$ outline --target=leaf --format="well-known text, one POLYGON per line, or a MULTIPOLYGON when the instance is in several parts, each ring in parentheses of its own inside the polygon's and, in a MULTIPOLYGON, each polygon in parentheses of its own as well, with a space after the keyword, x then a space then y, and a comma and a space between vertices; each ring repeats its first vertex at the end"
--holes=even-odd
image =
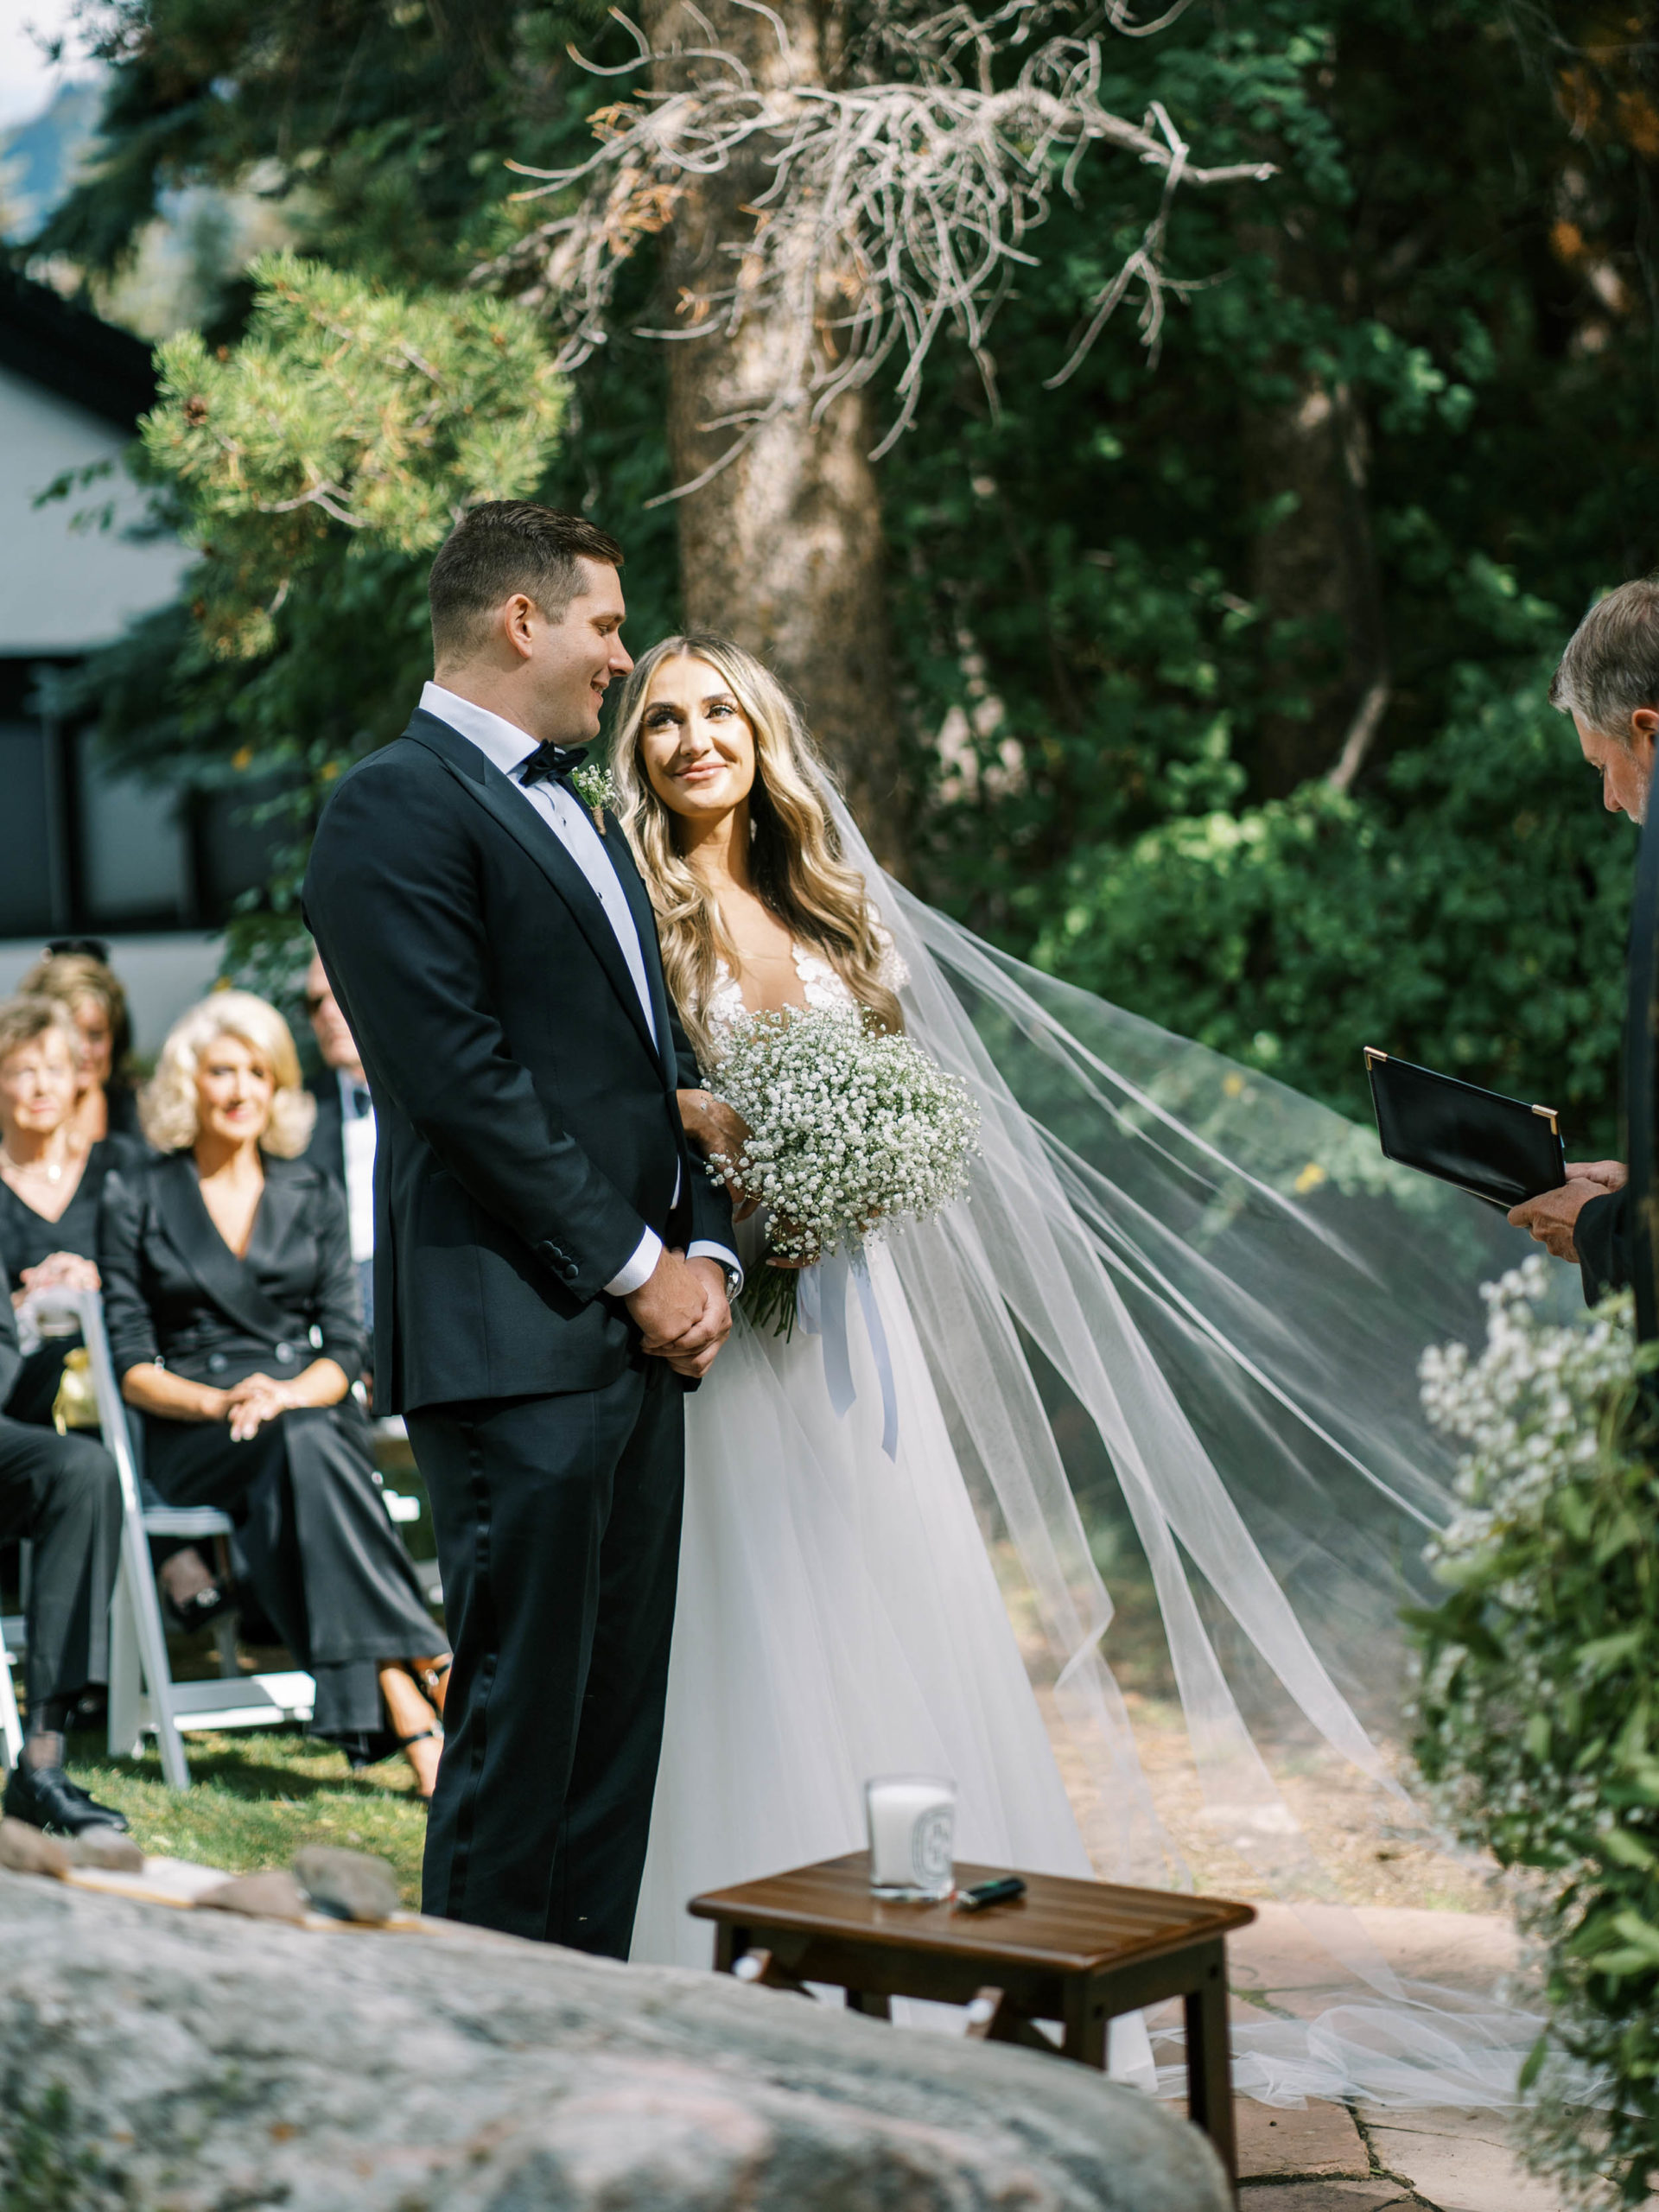
POLYGON ((1529 2092, 1540 2075, 1548 2054, 1548 2034, 1546 2031, 1541 2033, 1529 2052, 1517 2080, 1517 2088, 1522 2095, 1529 2092))
POLYGON ((1637 1834, 1626 1828, 1615 1827, 1600 1839, 1604 1855, 1624 1866, 1643 1871, 1659 1868, 1659 1855, 1637 1834))

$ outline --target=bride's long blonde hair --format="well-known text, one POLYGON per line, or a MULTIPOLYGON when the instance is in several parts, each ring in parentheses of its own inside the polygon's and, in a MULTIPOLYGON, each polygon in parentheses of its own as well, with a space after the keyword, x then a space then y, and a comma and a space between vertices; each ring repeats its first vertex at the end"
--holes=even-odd
POLYGON ((619 796, 619 814, 638 856, 659 924, 665 979, 702 1066, 710 1066, 716 1054, 704 1020, 721 957, 734 971, 741 963, 714 898, 677 849, 674 816, 652 787, 640 754, 644 718, 653 677, 664 662, 682 656, 699 659, 720 674, 747 721, 755 745, 755 774, 750 798, 752 887, 766 907, 794 936, 831 963, 858 1001, 890 1032, 904 1027, 896 995, 880 979, 883 951, 861 873, 844 863, 827 801, 829 779, 796 704, 765 665, 739 645, 713 634, 696 632, 664 639, 643 655, 624 685, 610 765, 619 796))

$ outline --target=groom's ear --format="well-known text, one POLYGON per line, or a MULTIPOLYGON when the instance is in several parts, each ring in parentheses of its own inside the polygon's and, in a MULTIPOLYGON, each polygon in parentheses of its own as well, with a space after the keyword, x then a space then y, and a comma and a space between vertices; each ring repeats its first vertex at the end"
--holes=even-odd
POLYGON ((524 593, 514 593, 504 601, 497 614, 500 632, 510 649, 524 660, 529 660, 536 649, 536 626, 545 623, 546 618, 534 601, 524 593))

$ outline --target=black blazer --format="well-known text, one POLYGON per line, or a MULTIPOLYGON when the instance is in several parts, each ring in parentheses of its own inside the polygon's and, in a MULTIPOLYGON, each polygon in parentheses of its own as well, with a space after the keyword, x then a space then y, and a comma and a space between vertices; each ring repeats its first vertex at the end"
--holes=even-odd
POLYGON ((1574 1229, 1574 1244, 1579 1255, 1583 1291, 1586 1305, 1594 1306, 1611 1290, 1627 1287, 1631 1281, 1631 1262, 1626 1188, 1588 1201, 1580 1210, 1574 1229))
POLYGON ((3 1267, 0 1267, 0 1405, 3 1405, 16 1384, 23 1365, 15 1314, 10 1298, 11 1285, 3 1267))
POLYGON ((336 1071, 326 1067, 318 1080, 307 1086, 317 1107, 313 1132, 303 1157, 321 1170, 343 1191, 346 1182, 342 1104, 336 1071))
POLYGON ((377 1116, 374 1367, 378 1410, 602 1387, 633 1357, 639 1336, 622 1303, 603 1294, 651 1227, 670 1243, 731 1242, 729 1202, 688 1153, 674 1092, 697 1081, 695 1060, 666 995, 652 911, 620 825, 607 820, 607 848, 639 930, 661 1046, 654 1043, 614 932, 582 870, 525 798, 466 737, 420 710, 402 738, 362 761, 341 781, 321 817, 305 883, 305 913, 369 1077, 377 1116))
POLYGON ((360 1288, 352 1260, 344 1199, 320 1168, 303 1160, 265 1160, 265 1187, 245 1256, 238 1259, 225 1243, 206 1210, 192 1154, 182 1151, 106 1178, 100 1215, 99 1255, 106 1325, 117 1376, 159 1358, 169 1370, 223 1388, 257 1366, 278 1376, 296 1375, 319 1356, 332 1358, 353 1379, 361 1369, 363 1349, 360 1288))

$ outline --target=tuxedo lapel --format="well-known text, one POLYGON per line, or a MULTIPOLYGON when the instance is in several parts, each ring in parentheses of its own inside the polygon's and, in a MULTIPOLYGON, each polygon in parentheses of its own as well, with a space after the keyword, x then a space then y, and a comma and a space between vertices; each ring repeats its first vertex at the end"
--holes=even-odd
POLYGON ((639 937, 659 1045, 659 1056, 671 1080, 677 1076, 671 1056, 671 1021, 655 913, 627 839, 613 815, 606 818, 617 833, 614 838, 606 837, 615 874, 627 902, 639 937))
MULTIPOLYGON (((485 809, 540 869, 569 908, 653 1056, 660 1058, 620 945, 596 893, 558 836, 520 791, 472 742, 433 715, 423 711, 417 713, 404 734, 435 753, 465 792, 485 809)), ((649 978, 656 953, 654 929, 643 944, 649 978)))
MULTIPOLYGON (((226 1243, 206 1209, 193 1156, 183 1152, 162 1163, 155 1173, 161 1222, 168 1241, 202 1289, 229 1319, 240 1325, 253 1338, 276 1343, 290 1332, 294 1322, 261 1290, 245 1261, 239 1261, 226 1243)), ((265 1188, 255 1220, 248 1249, 280 1239, 293 1219, 299 1195, 289 1182, 268 1172, 265 1188)))

